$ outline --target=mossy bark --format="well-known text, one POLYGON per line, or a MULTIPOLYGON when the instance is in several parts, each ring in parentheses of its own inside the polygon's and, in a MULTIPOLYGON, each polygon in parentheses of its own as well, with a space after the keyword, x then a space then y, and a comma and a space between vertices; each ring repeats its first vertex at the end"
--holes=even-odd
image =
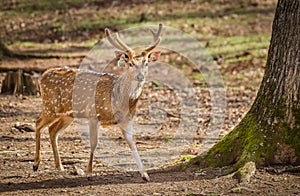
POLYGON ((277 7, 273 24, 272 35, 265 74, 256 98, 250 110, 235 129, 211 149, 206 155, 197 157, 190 162, 190 164, 196 164, 205 167, 212 167, 233 165, 232 169, 236 170, 247 162, 251 161, 255 162, 257 166, 276 165, 280 164, 284 165, 289 164, 296 165, 300 165, 300 63, 299 65, 300 49, 299 45, 300 41, 300 1, 288 0, 279 0, 277 7))

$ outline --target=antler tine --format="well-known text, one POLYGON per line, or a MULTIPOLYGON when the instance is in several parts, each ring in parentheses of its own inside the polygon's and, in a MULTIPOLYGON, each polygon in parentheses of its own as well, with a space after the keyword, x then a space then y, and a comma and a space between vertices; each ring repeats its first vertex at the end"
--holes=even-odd
POLYGON ((125 51, 132 51, 132 49, 122 41, 120 39, 117 33, 115 38, 119 45, 125 49, 125 51))
POLYGON ((117 32, 114 39, 111 34, 109 29, 107 28, 105 28, 105 33, 107 37, 109 42, 115 47, 118 49, 122 50, 123 51, 131 51, 131 48, 125 44, 125 43, 121 41, 118 35, 118 34, 117 32))
POLYGON ((161 24, 159 24, 159 27, 157 32, 153 31, 155 30, 150 29, 151 32, 153 36, 154 40, 154 42, 159 38, 162 32, 162 29, 163 25, 161 24))
POLYGON ((161 24, 159 24, 158 31, 156 32, 151 29, 150 30, 151 34, 152 33, 154 41, 153 40, 153 44, 152 44, 144 50, 148 52, 149 52, 155 48, 160 42, 161 40, 160 36, 162 32, 162 29, 163 25, 161 24))
POLYGON ((123 50, 121 51, 125 50, 121 47, 120 47, 118 43, 116 43, 110 32, 111 31, 107 28, 105 28, 105 33, 107 37, 109 42, 115 47, 118 49, 123 50))

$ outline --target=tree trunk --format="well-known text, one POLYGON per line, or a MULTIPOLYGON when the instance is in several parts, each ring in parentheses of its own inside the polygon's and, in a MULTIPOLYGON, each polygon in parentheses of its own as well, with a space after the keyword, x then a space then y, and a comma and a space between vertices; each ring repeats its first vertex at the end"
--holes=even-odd
POLYGON ((250 110, 235 129, 217 144, 204 156, 200 156, 191 161, 191 164, 197 164, 201 166, 210 166, 215 167, 219 166, 234 165, 233 169, 237 169, 247 162, 254 161, 258 166, 262 166, 278 164, 285 165, 289 164, 296 165, 300 165, 300 67, 299 63, 300 51, 299 43, 300 43, 300 0, 279 0, 277 7, 273 24, 272 35, 268 56, 266 70, 259 90, 256 98, 250 110))

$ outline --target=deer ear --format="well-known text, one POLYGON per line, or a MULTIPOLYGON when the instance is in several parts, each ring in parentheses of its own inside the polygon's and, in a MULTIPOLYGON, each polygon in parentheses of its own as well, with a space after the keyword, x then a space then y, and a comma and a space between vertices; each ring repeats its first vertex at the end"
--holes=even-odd
POLYGON ((159 51, 154 51, 156 52, 151 52, 148 56, 148 62, 153 62, 157 61, 161 54, 161 52, 159 51))

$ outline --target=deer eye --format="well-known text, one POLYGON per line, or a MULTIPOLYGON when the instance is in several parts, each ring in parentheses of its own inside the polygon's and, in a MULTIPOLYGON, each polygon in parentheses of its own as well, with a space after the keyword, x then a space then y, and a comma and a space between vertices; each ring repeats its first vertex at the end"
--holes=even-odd
POLYGON ((133 63, 131 62, 128 63, 130 67, 133 67, 133 63))
POLYGON ((125 52, 124 54, 124 58, 129 59, 129 57, 125 52))

